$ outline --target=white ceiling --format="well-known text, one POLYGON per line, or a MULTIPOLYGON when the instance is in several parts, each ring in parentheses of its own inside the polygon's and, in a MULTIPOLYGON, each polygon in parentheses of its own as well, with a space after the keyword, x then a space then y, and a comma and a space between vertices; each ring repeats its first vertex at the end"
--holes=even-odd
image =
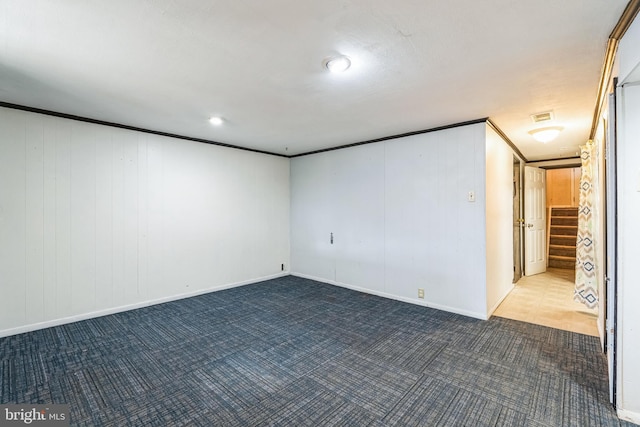
POLYGON ((607 38, 627 4, 627 0, 449 0, 315 0, 56 0, 0 0, 0 101, 289 155, 487 117, 503 130, 529 160, 575 156, 578 145, 588 139, 607 38), (558 140, 546 144, 536 143, 527 132, 536 127, 528 115, 549 110, 556 114, 553 124, 565 127, 558 140), (324 58, 339 53, 352 57, 353 67, 343 75, 329 74, 323 67, 324 58), (220 114, 227 122, 215 128, 206 119, 220 114))

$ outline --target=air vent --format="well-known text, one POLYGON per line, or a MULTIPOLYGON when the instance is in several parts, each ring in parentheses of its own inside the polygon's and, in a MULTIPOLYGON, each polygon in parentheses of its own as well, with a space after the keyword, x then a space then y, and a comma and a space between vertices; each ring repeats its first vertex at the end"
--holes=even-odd
POLYGON ((531 117, 534 123, 536 123, 548 121, 553 119, 553 112, 551 111, 547 111, 549 112, 545 112, 534 114, 532 114, 531 117))

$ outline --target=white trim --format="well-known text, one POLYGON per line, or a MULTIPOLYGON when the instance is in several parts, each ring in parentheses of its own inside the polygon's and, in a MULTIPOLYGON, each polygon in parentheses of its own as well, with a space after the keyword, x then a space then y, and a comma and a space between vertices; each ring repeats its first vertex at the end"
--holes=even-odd
POLYGON ((460 309, 448 306, 437 304, 396 295, 355 286, 335 281, 295 272, 291 272, 290 274, 297 277, 308 279, 341 287, 390 299, 440 310, 454 313, 483 320, 487 320, 489 318, 483 314, 460 309))
POLYGON ((18 334, 70 323, 122 312, 173 301, 223 290, 252 284, 289 275, 287 271, 259 278, 227 284, 180 294, 155 299, 117 307, 51 320, 3 330, 0 330, 0 338, 18 334))
POLYGON ((506 291, 504 294, 490 310, 488 310, 487 314, 487 318, 490 318, 494 312, 515 287, 515 283, 511 283, 511 285, 506 291))
POLYGON ((617 414, 620 419, 634 423, 640 425, 640 413, 638 412, 630 411, 619 408, 617 410, 617 414))

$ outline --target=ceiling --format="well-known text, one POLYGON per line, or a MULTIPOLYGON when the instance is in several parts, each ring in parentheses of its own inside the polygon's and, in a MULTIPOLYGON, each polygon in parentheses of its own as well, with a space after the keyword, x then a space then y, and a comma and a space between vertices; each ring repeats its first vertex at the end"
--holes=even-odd
POLYGON ((578 145, 588 140, 607 39, 627 4, 627 0, 450 0, 322 0, 226 0, 57 0, 0 0, 0 101, 277 153, 291 155, 488 117, 511 139, 529 161, 575 156, 578 145), (552 110, 556 119, 543 126, 556 125, 565 128, 555 141, 545 144, 534 141, 528 132, 537 127, 529 115, 552 110), (322 64, 326 57, 338 54, 349 55, 353 66, 343 74, 329 73, 322 64), (212 114, 224 117, 223 126, 213 126, 207 121, 212 114))

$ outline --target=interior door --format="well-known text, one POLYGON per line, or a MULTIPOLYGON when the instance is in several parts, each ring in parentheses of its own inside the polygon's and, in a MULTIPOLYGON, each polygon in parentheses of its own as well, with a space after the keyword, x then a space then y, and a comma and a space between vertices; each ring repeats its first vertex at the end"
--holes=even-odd
POLYGON ((525 166, 524 194, 525 226, 525 255, 524 274, 527 276, 538 274, 546 271, 546 210, 545 179, 545 170, 538 168, 529 166, 525 166))
POLYGON ((514 274, 513 283, 517 283, 522 275, 522 228, 524 221, 521 215, 521 178, 520 159, 514 156, 513 171, 513 210, 514 220, 513 224, 514 258, 514 274))
POLYGON ((616 248, 617 244, 617 199, 616 195, 617 187, 616 164, 616 100, 615 93, 609 95, 609 119, 608 123, 605 153, 606 209, 606 282, 605 295, 601 296, 601 303, 606 304, 605 323, 606 330, 605 336, 605 350, 608 361, 609 383, 610 402, 616 407, 616 362, 615 358, 616 348, 616 324, 617 280, 616 274, 617 254, 616 248))

